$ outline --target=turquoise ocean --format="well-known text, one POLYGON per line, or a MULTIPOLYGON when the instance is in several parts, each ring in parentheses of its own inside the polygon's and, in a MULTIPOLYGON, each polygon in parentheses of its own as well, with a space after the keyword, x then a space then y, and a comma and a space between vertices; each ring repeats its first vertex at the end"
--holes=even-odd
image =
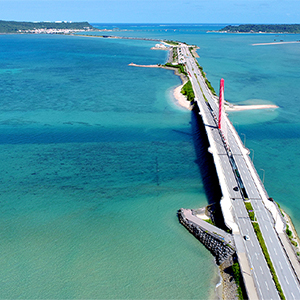
MULTIPOLYGON (((161 64, 166 61, 168 52, 149 49, 157 42, 141 40, 104 39, 92 37, 49 35, 0 35, 0 153, 1 165, 0 188, 0 298, 13 299, 83 299, 216 299, 215 288, 219 280, 218 270, 210 253, 179 224, 176 215, 178 208, 197 208, 207 205, 208 199, 198 166, 192 134, 191 122, 192 114, 176 105, 172 95, 172 90, 182 82, 170 70, 129 67, 128 63, 145 64, 161 64)), ((107 34, 131 37, 159 38, 183 41, 200 47, 198 60, 217 92, 220 78, 225 78, 225 99, 233 103, 243 104, 270 103, 278 105, 279 109, 236 112, 231 112, 229 116, 250 151, 258 172, 264 180, 267 191, 291 216, 300 233, 300 189, 299 180, 300 148, 300 110, 298 90, 299 83, 300 43, 259 46, 251 44, 278 41, 300 41, 300 35, 207 33, 207 30, 218 30, 223 25, 93 24, 99 28, 112 29, 107 34)))

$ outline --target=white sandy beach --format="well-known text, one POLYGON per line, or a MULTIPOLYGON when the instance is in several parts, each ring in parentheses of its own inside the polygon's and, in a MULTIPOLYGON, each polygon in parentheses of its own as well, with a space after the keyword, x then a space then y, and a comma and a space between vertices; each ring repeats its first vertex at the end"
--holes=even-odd
POLYGON ((289 41, 287 42, 278 42, 262 43, 258 43, 252 44, 252 46, 267 45, 273 45, 284 44, 299 43, 299 41, 289 41))
POLYGON ((148 68, 160 68, 160 66, 156 65, 139 65, 134 63, 131 63, 127 65, 130 66, 139 67, 148 68))
POLYGON ((263 105, 263 104, 261 105, 235 105, 225 106, 225 110, 228 111, 240 111, 249 110, 266 109, 275 109, 279 107, 277 105, 269 104, 263 105))
MULTIPOLYGON (((269 104, 243 105, 233 105, 229 103, 227 104, 229 105, 225 105, 225 110, 228 111, 238 111, 251 110, 270 109, 274 109, 278 108, 278 106, 273 104, 269 104)), ((181 90, 183 86, 186 82, 183 83, 183 84, 175 88, 173 92, 173 95, 176 101, 175 104, 186 109, 190 110, 192 109, 192 105, 191 104, 187 99, 181 92, 181 90)), ((129 66, 148 68, 168 68, 158 65, 139 65, 134 63, 130 63, 129 66)))
POLYGON ((175 104, 186 109, 190 110, 192 109, 192 105, 191 105, 190 101, 187 100, 186 96, 184 96, 181 92, 181 90, 184 84, 182 84, 174 89, 173 94, 174 97, 176 101, 175 104))

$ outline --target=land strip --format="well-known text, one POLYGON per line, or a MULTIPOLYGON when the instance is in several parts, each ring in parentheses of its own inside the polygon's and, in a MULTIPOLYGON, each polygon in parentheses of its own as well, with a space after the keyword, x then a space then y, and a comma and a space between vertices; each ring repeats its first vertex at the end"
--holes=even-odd
POLYGON ((254 46, 258 46, 269 45, 273 45, 288 44, 299 43, 300 41, 286 41, 288 42, 280 41, 282 42, 278 42, 262 43, 256 43, 251 45, 254 46))
POLYGON ((0 20, 0 33, 31 33, 40 34, 44 33, 49 34, 56 34, 54 33, 66 34, 83 31, 92 31, 98 30, 87 22, 67 22, 63 21, 49 22, 24 22, 8 21, 4 21, 0 20))
POLYGON ((229 25, 219 30, 219 32, 236 33, 300 33, 300 24, 242 24, 240 25, 229 25))

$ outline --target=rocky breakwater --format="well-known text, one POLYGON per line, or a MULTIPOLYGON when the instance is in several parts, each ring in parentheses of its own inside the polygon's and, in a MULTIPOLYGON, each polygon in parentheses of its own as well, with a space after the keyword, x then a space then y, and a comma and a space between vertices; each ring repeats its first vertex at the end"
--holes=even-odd
POLYGON ((231 235, 223 230, 201 219, 194 215, 192 210, 186 209, 181 208, 177 213, 179 221, 183 225, 204 245, 214 256, 218 265, 222 264, 223 262, 232 257, 236 253, 235 248, 234 241, 231 235))

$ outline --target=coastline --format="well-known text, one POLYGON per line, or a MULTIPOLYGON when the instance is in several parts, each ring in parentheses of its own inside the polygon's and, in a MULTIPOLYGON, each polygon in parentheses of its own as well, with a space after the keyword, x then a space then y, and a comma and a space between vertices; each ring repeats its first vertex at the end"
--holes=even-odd
POLYGON ((226 260, 224 263, 219 266, 219 272, 221 280, 220 281, 217 285, 216 288, 216 292, 218 297, 222 296, 221 297, 220 299, 225 300, 237 300, 239 299, 237 290, 238 288, 236 283, 233 277, 232 268, 233 262, 231 258, 230 260, 226 260))
POLYGON ((181 92, 181 90, 185 83, 183 83, 183 84, 175 88, 173 92, 173 95, 176 101, 175 104, 183 108, 190 110, 192 110, 193 106, 190 101, 187 100, 186 96, 184 96, 181 92))
POLYGON ((164 69, 173 70, 175 74, 181 78, 182 84, 174 88, 173 92, 173 96, 175 99, 175 104, 178 106, 191 111, 193 106, 191 102, 187 100, 186 96, 184 96, 181 92, 181 90, 184 85, 187 81, 186 77, 183 74, 179 73, 177 68, 174 68, 161 65, 140 65, 133 63, 131 63, 127 65, 130 66, 146 68, 160 68, 164 69))
MULTIPOLYGON (((132 63, 128 64, 128 66, 140 67, 145 68, 161 68, 171 70, 173 70, 175 74, 181 78, 182 83, 181 85, 176 87, 173 91, 173 95, 176 101, 175 104, 185 109, 192 110, 193 106, 181 92, 181 90, 184 85, 187 81, 186 77, 181 73, 179 73, 177 68, 167 67, 169 66, 157 65, 139 65, 132 62, 132 63)), ((271 109, 275 109, 279 108, 279 106, 272 104, 265 104, 243 105, 234 105, 226 101, 225 106, 225 110, 228 111, 239 111, 252 110, 271 109)))
POLYGON ((298 257, 297 253, 300 253, 300 241, 299 236, 295 228, 291 218, 281 207, 280 209, 283 215, 283 217, 289 230, 292 232, 291 238, 289 239, 291 243, 293 249, 299 261, 299 255, 298 257), (292 240, 293 241, 297 243, 297 246, 292 244, 292 240))
MULTIPOLYGON (((232 268, 234 261, 232 257, 230 257, 218 266, 219 281, 215 287, 215 294, 217 299, 228 300, 239 300, 238 293, 238 287, 235 280, 232 268)), ((195 216, 205 221, 211 220, 209 209, 208 210, 209 205, 195 210, 195 216)))

